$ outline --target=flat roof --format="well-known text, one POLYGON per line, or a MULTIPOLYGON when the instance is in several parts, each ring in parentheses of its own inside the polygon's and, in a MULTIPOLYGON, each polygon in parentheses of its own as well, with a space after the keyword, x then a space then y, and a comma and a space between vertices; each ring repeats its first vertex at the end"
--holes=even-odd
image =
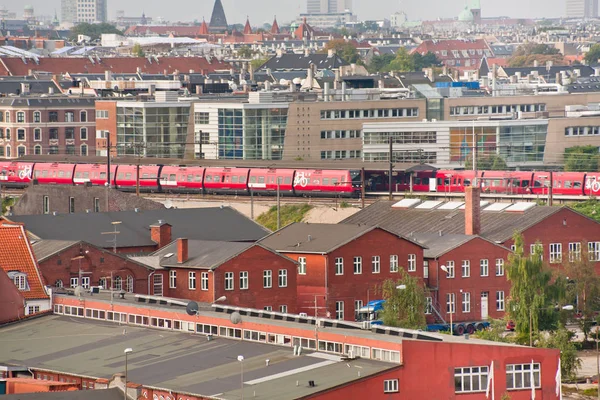
POLYGON ((125 362, 123 352, 125 348, 132 348, 133 352, 128 356, 128 378, 132 382, 147 386, 229 399, 238 399, 241 379, 241 366, 237 356, 243 355, 243 377, 245 393, 255 393, 261 399, 292 399, 312 394, 357 379, 359 374, 363 377, 397 367, 393 364, 361 359, 342 361, 337 357, 304 351, 301 356, 294 356, 292 347, 283 347, 260 343, 215 337, 210 341, 204 336, 91 320, 51 315, 0 328, 0 359, 4 363, 91 377, 109 379, 113 374, 123 372, 125 362), (316 382, 315 388, 308 385, 309 379, 316 382))

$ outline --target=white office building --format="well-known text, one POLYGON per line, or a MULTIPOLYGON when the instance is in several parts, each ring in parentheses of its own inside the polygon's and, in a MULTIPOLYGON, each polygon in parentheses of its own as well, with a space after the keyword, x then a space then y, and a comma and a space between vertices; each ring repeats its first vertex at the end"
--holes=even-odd
POLYGON ((72 24, 87 23, 100 23, 108 21, 108 15, 107 6, 108 0, 61 0, 61 11, 62 23, 72 24))

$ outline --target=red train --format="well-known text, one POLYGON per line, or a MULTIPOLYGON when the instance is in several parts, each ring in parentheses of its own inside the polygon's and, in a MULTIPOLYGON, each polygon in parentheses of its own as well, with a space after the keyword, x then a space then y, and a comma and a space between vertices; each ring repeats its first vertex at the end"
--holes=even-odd
MULTIPOLYGON (((257 194, 275 194, 279 185, 280 195, 295 196, 324 196, 357 197, 361 189, 360 170, 271 169, 263 168, 221 168, 215 167, 156 165, 144 165, 139 167, 139 186, 142 192, 202 193, 229 194, 247 194, 251 191, 257 194)), ((35 163, 21 162, 0 162, 0 184, 6 187, 25 187, 35 179, 38 184, 73 185, 81 185, 88 184, 102 186, 106 184, 106 166, 97 164, 35 163)), ((138 176, 137 165, 111 165, 110 178, 110 185, 122 191, 136 191, 138 176)))
MULTIPOLYGON (((141 191, 148 192, 237 194, 249 194, 250 190, 257 194, 275 194, 279 182, 279 193, 288 196, 357 197, 361 189, 360 170, 271 169, 265 168, 236 168, 159 165, 144 165, 139 167, 139 185, 141 191)), ((552 185, 553 194, 579 196, 600 196, 600 172, 536 172, 506 171, 477 171, 477 181, 484 193, 547 195, 552 185)), ((34 179, 40 184, 73 185, 106 185, 106 166, 99 164, 36 163, 28 162, 0 162, 0 184, 6 187, 26 187, 34 179)), ((413 192, 430 192, 449 193, 464 192, 465 187, 473 185, 476 172, 467 170, 437 170, 433 171, 418 171, 411 177, 407 174, 399 174, 392 179, 394 192, 408 192, 412 183, 413 192)), ((135 165, 120 164, 111 166, 110 177, 111 186, 124 191, 136 191, 137 169, 135 165)), ((365 187, 367 191, 389 191, 388 176, 383 173, 367 173, 365 187)))

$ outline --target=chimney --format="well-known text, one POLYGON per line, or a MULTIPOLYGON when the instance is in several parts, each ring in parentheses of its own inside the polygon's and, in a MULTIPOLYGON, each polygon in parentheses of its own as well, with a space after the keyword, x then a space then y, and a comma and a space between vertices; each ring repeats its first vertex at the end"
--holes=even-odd
POLYGON ((479 235, 481 232, 481 227, 480 216, 481 212, 480 207, 480 189, 481 188, 477 187, 470 186, 465 188, 465 235, 479 235))
POLYGON ((171 225, 160 220, 159 222, 150 226, 151 234, 151 240, 157 243, 157 248, 159 249, 165 246, 171 242, 171 225))
POLYGON ((179 263, 183 263, 187 261, 188 259, 188 239, 186 238, 179 238, 177 241, 177 262, 179 263))

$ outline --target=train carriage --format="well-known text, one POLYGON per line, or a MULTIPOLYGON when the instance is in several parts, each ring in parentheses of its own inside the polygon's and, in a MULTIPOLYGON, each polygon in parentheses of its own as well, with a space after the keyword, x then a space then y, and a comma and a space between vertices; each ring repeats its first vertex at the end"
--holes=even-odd
POLYGON ((250 168, 208 168, 205 170, 204 187, 205 193, 226 194, 244 194, 248 193, 248 177, 250 172, 250 168))
POLYGON ((33 163, 15 162, 0 162, 0 184, 5 187, 12 188, 24 188, 30 184, 33 172, 34 165, 33 163))
POLYGON ((294 193, 299 196, 331 196, 350 197, 358 195, 360 191, 360 171, 338 170, 318 170, 300 169, 295 171, 294 182, 294 193))
POLYGON ((255 194, 276 194, 277 190, 277 183, 279 179, 279 190, 281 195, 293 195, 293 189, 294 169, 260 169, 254 168, 250 170, 248 186, 255 194))
POLYGON ((585 179, 584 194, 588 196, 593 196, 600 197, 600 172, 595 172, 593 173, 588 173, 585 175, 585 179))
POLYGON ((205 168, 201 167, 169 166, 163 166, 160 172, 160 177, 159 184, 161 192, 197 193, 201 193, 203 190, 203 183, 205 168))
MULTIPOLYGON (((115 187, 124 191, 136 191, 137 183, 137 165, 118 165, 116 170, 115 187)), ((140 191, 149 192, 155 192, 159 190, 158 181, 159 172, 161 167, 160 166, 144 165, 139 167, 139 185, 140 191)))
POLYGON ((574 195, 576 196, 584 194, 585 186, 584 178, 586 174, 579 172, 554 172, 552 175, 553 186, 552 190, 553 194, 566 195, 574 195))
POLYGON ((34 179, 40 184, 69 185, 73 185, 73 181, 75 164, 47 163, 36 163, 34 166, 34 179))
MULTIPOLYGON (((106 165, 100 164, 76 164, 73 181, 74 185, 82 185, 89 183, 95 186, 103 186, 107 183, 106 170, 106 165)), ((110 179, 111 185, 114 185, 115 173, 117 166, 115 165, 111 165, 110 170, 110 179)))

